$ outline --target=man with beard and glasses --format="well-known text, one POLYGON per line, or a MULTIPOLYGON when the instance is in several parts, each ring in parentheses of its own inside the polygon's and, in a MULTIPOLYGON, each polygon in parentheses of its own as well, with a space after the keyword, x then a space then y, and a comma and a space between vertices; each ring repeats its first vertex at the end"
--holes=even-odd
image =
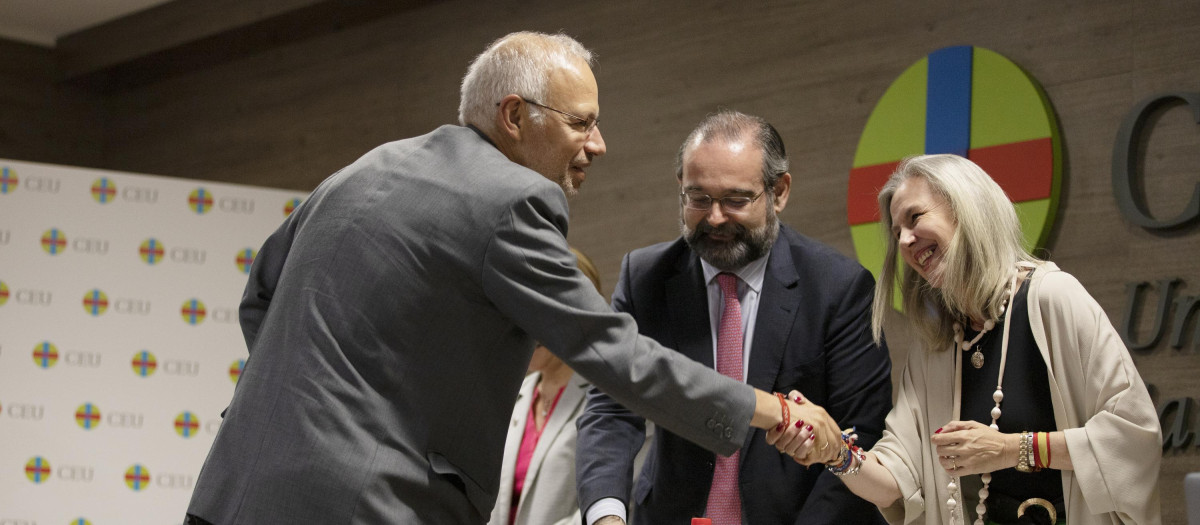
MULTIPOLYGON (((819 405, 844 426, 856 426, 859 446, 869 447, 880 437, 891 402, 890 362, 886 346, 873 343, 870 323, 874 282, 870 273, 850 258, 779 223, 776 215, 787 205, 792 180, 782 140, 776 130, 761 118, 728 110, 707 117, 685 140, 677 155, 676 174, 680 184, 681 238, 630 252, 624 259, 612 307, 633 315, 641 332, 688 357, 762 390, 782 392, 799 391, 807 402, 819 405)), ((735 523, 766 524, 883 523, 877 509, 852 494, 827 469, 802 466, 829 460, 834 446, 812 458, 783 456, 758 435, 748 435, 738 453, 728 458, 714 455, 668 430, 656 431, 636 488, 631 491, 633 458, 643 441, 645 420, 594 388, 579 423, 577 465, 579 500, 588 524, 623 523, 630 508, 635 523, 687 523, 688 518, 706 516, 716 525, 735 523)))

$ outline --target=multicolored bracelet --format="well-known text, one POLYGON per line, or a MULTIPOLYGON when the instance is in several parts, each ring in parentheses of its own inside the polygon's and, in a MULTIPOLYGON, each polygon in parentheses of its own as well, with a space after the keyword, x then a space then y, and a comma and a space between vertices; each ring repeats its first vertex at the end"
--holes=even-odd
POLYGON ((863 450, 855 444, 858 437, 855 432, 856 426, 842 431, 842 438, 843 444, 841 458, 836 465, 827 465, 827 469, 836 476, 857 475, 861 467, 866 458, 863 450))
POLYGON ((1050 454, 1049 433, 1045 432, 1039 432, 1034 434, 1034 444, 1035 470, 1050 468, 1051 457, 1050 454))

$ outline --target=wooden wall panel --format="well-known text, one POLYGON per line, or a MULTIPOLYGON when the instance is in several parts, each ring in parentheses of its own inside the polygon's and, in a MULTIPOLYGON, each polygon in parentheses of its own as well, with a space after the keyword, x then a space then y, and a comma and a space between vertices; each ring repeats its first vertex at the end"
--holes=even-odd
MULTIPOLYGON (((981 3, 811 2, 636 1, 588 2, 455 2, 412 3, 409 9, 295 40, 285 39, 212 64, 187 54, 207 52, 205 46, 172 50, 171 56, 203 67, 158 69, 112 93, 96 94, 105 129, 94 137, 104 149, 97 167, 306 190, 375 145, 419 134, 456 119, 458 84, 469 60, 493 39, 513 30, 567 31, 599 53, 602 125, 610 153, 594 165, 580 196, 573 201, 570 240, 597 261, 607 293, 615 283, 621 256, 630 249, 676 237, 678 211, 672 159, 681 139, 702 116, 722 106, 762 115, 776 125, 788 146, 796 184, 783 221, 851 256, 853 251, 845 216, 848 173, 864 122, 887 87, 905 68, 934 50, 951 45, 975 45, 996 51, 1026 69, 1046 89, 1062 129, 1065 163, 1060 211, 1047 252, 1082 281, 1119 325, 1128 299, 1126 283, 1180 277, 1175 296, 1200 295, 1200 230, 1195 224, 1164 234, 1138 228, 1119 214, 1110 184, 1112 151, 1119 123, 1138 101, 1161 91, 1200 91, 1200 3, 1179 0, 1046 2, 1035 0, 981 3)), ((1155 215, 1178 213, 1200 180, 1200 130, 1182 105, 1156 113, 1143 141, 1145 193, 1155 215)), ((1156 401, 1200 395, 1195 337, 1180 351, 1163 342, 1134 356, 1144 378, 1155 385, 1156 401)), ((1182 474, 1200 468, 1195 438, 1186 449, 1166 452, 1161 486, 1167 523, 1183 523, 1182 474)), ((896 363, 911 347, 911 337, 900 331, 890 334, 896 363)), ((1142 335, 1153 326, 1154 295, 1135 319, 1142 335)), ((22 158, 54 157, 53 152, 31 150, 22 158)), ((1200 321, 1197 313, 1186 327, 1190 335, 1200 321)))
POLYGON ((98 97, 79 89, 59 84, 53 54, 49 49, 0 39, 0 157, 32 160, 73 165, 95 165, 101 163, 104 137, 100 132, 98 115, 101 101, 98 97))

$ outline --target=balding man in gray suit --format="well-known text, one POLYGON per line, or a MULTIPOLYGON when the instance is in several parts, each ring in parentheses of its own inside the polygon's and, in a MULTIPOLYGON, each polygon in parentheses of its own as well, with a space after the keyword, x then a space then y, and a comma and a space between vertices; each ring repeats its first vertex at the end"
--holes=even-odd
MULTIPOLYGON (((213 524, 485 523, 496 499, 506 425, 536 337, 579 373, 630 409, 716 453, 730 454, 742 444, 750 426, 773 429, 784 420, 783 410, 812 423, 825 414, 814 405, 796 405, 723 376, 641 336, 629 315, 614 313, 578 269, 565 241, 568 219, 566 195, 575 192, 592 160, 606 151, 597 123, 599 105, 590 52, 563 35, 516 33, 496 41, 473 62, 463 82, 459 126, 444 126, 426 135, 382 145, 323 182, 265 243, 253 267, 240 311, 250 355, 222 425, 198 479, 188 511, 188 523, 213 524)), ((823 441, 838 439, 831 420, 823 441)))

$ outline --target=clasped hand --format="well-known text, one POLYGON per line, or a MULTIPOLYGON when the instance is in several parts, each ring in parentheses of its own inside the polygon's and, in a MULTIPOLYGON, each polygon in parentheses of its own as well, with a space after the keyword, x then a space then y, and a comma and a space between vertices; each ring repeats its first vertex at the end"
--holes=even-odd
POLYGON ((796 462, 806 466, 819 463, 828 463, 839 459, 843 448, 840 430, 836 423, 822 407, 807 401, 798 391, 794 390, 787 395, 790 414, 790 423, 784 428, 770 429, 766 435, 767 443, 776 447, 779 451, 792 457, 796 462))

